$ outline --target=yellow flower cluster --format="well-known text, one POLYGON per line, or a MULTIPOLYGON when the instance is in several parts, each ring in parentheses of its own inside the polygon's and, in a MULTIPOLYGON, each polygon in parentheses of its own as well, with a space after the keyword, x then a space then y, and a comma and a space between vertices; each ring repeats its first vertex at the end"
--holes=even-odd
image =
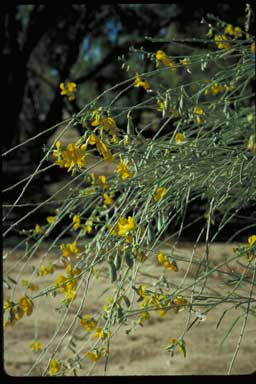
POLYGON ((55 287, 59 288, 59 291, 64 294, 64 295, 67 300, 71 300, 75 298, 76 294, 76 290, 78 282, 78 279, 75 277, 81 273, 81 270, 77 268, 73 269, 70 263, 66 266, 66 270, 67 276, 59 275, 55 281, 54 284, 55 287))
POLYGON ((87 314, 85 316, 84 314, 80 320, 80 325, 89 333, 93 331, 96 327, 97 326, 97 322, 91 315, 87 314))
POLYGON ((57 141, 56 144, 56 150, 53 151, 53 156, 57 158, 57 160, 53 163, 59 166, 61 168, 67 168, 69 173, 76 165, 79 169, 84 168, 85 164, 85 157, 86 145, 84 144, 80 146, 80 147, 73 143, 71 143, 67 145, 65 150, 61 150, 61 145, 59 141, 57 141))
POLYGON ((104 193, 103 195, 104 201, 103 199, 104 204, 108 206, 112 206, 114 201, 113 201, 112 197, 108 194, 104 193))
POLYGON ((231 36, 234 36, 235 39, 237 39, 241 37, 242 37, 242 32, 241 28, 237 26, 235 27, 234 27, 230 24, 228 24, 225 28, 224 33, 231 36))
POLYGON ((136 77, 133 85, 135 86, 133 87, 142 87, 146 90, 150 89, 150 83, 145 80, 141 79, 140 75, 137 73, 136 72, 136 77))
POLYGON ((163 198, 166 194, 167 192, 167 188, 163 187, 158 187, 155 192, 154 196, 153 197, 154 201, 156 202, 163 198))
POLYGON ((194 106, 193 112, 195 115, 195 121, 197 125, 198 123, 198 125, 204 122, 205 122, 207 121, 203 118, 201 117, 204 115, 204 111, 200 106, 196 106, 195 108, 194 106))
POLYGON ((224 32, 224 34, 220 35, 215 35, 214 38, 216 45, 218 49, 226 49, 230 47, 230 42, 229 44, 228 39, 227 35, 228 35, 235 38, 233 39, 237 39, 241 37, 242 37, 242 32, 241 28, 237 26, 235 27, 234 27, 230 24, 229 24, 225 27, 224 32))
POLYGON ((214 83, 211 87, 205 90, 204 94, 207 95, 208 95, 210 92, 212 96, 215 96, 219 94, 220 93, 224 93, 224 92, 232 89, 232 87, 230 87, 226 84, 222 84, 214 83))
POLYGON ((111 333, 110 331, 104 331, 104 329, 100 327, 98 327, 98 329, 97 327, 93 336, 100 339, 105 340, 105 339, 110 337, 111 333))
POLYGON ((249 247, 250 247, 246 254, 248 261, 248 262, 252 262, 255 258, 256 260, 256 247, 255 249, 256 243, 256 235, 251 235, 250 237, 249 235, 248 241, 249 247))
POLYGON ((160 50, 159 49, 156 53, 156 59, 159 66, 159 63, 161 63, 165 66, 166 66, 173 70, 176 70, 176 66, 174 62, 168 57, 164 51, 160 50))
POLYGON ((30 344, 30 348, 33 352, 37 352, 41 351, 43 347, 41 341, 37 339, 35 340, 30 344))
MULTIPOLYGON (((179 117, 181 115, 179 111, 175 111, 174 107, 171 105, 169 105, 168 113, 172 113, 173 117, 179 117)), ((162 112, 164 109, 164 101, 160 100, 157 101, 158 106, 157 111, 158 111, 162 112)))
POLYGON ((26 296, 22 296, 16 304, 7 299, 3 306, 4 311, 10 312, 9 313, 9 319, 6 321, 4 321, 4 327, 9 326, 13 326, 15 323, 23 318, 24 314, 28 316, 32 315, 33 307, 33 303, 31 299, 26 296))
POLYGON ((51 359, 50 362, 48 371, 48 375, 52 376, 59 372, 61 368, 61 363, 58 361, 54 359, 51 359))
POLYGON ((85 353, 85 356, 91 360, 91 361, 96 362, 101 356, 101 355, 100 351, 96 350, 92 351, 89 351, 85 353))
POLYGON ((140 305, 141 308, 145 309, 145 311, 141 311, 138 322, 142 326, 144 321, 150 318, 150 315, 147 309, 153 310, 154 309, 159 309, 159 316, 162 317, 166 314, 168 310, 173 309, 174 313, 179 313, 180 307, 187 306, 188 303, 186 299, 181 296, 176 296, 173 300, 169 294, 159 293, 154 293, 151 291, 146 289, 144 285, 140 285, 136 290, 137 293, 143 301, 140 305))
POLYGON ((175 136, 175 141, 177 145, 178 145, 185 141, 185 137, 184 133, 178 132, 175 136))
POLYGON ((117 171, 120 176, 122 180, 127 180, 129 178, 133 177, 133 173, 129 171, 129 162, 126 160, 120 160, 120 161, 117 165, 117 171))
POLYGON ((72 217, 73 225, 73 229, 75 229, 75 230, 80 228, 81 223, 80 221, 80 217, 79 215, 75 215, 72 217))
POLYGON ((160 264, 164 266, 167 270, 172 271, 178 272, 177 262, 176 264, 175 260, 171 260, 168 258, 169 257, 163 254, 165 253, 159 252, 157 256, 157 259, 160 264))
POLYGON ((248 243, 251 247, 255 245, 253 244, 256 244, 256 235, 253 235, 248 238, 248 243))
POLYGON ((62 251, 64 257, 70 257, 75 256, 81 252, 77 245, 77 243, 75 240, 73 243, 61 244, 60 247, 62 251))
POLYGON ((93 185, 97 185, 104 189, 109 189, 109 185, 107 181, 107 177, 105 175, 101 175, 97 176, 93 173, 90 174, 92 180, 91 183, 93 185))
POLYGON ((47 264, 49 265, 44 266, 46 265, 41 265, 38 270, 37 273, 37 275, 41 276, 45 276, 49 274, 53 274, 55 270, 55 266, 52 264, 47 264))
POLYGON ((75 99, 75 95, 74 95, 77 90, 77 86, 76 83, 72 82, 67 82, 65 85, 62 81, 62 83, 60 83, 61 95, 66 96, 67 96, 68 100, 71 101, 75 99))
POLYGON ((88 141, 90 145, 96 145, 96 147, 100 155, 102 155, 104 160, 108 161, 112 161, 113 159, 113 157, 110 152, 106 145, 99 137, 94 134, 91 134, 88 141))
POLYGON ((215 35, 214 38, 216 45, 218 49, 227 49, 231 46, 230 45, 228 41, 228 39, 226 35, 222 34, 223 35, 215 35))
POLYGON ((116 145, 118 142, 118 128, 115 120, 111 117, 100 117, 100 115, 98 111, 95 111, 95 118, 91 123, 92 126, 97 127, 101 127, 108 133, 112 136, 111 142, 115 143, 116 145))
MULTIPOLYGON (((81 219, 79 215, 78 216, 77 214, 72 217, 73 226, 72 226, 74 230, 81 228, 84 233, 91 233, 92 231, 93 220, 89 219, 83 224, 81 223, 81 219)), ((78 251, 78 247, 76 246, 77 245, 73 243, 68 247, 62 249, 65 250, 66 253, 70 252, 71 253, 78 253, 81 251, 77 252, 73 252, 77 249, 78 251), (73 247, 72 245, 73 244, 73 247)))
POLYGON ((135 230, 137 226, 137 224, 134 218, 130 216, 127 218, 126 218, 122 216, 114 227, 109 226, 112 235, 117 235, 123 237, 125 237, 135 230))

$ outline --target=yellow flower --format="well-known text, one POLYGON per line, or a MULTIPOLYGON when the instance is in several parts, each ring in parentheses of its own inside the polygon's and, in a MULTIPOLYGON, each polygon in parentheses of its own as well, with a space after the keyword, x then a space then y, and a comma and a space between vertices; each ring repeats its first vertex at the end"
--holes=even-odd
POLYGON ((106 144, 103 143, 100 138, 93 134, 91 134, 88 141, 90 145, 96 145, 96 147, 99 153, 103 156, 104 160, 109 160, 109 161, 113 160, 113 157, 110 152, 106 145, 106 144))
POLYGON ((35 227, 35 232, 38 233, 44 233, 44 232, 40 225, 38 224, 36 224, 35 227))
POLYGON ((175 261, 176 260, 169 260, 169 258, 161 252, 159 252, 157 256, 157 258, 158 262, 164 266, 167 270, 176 272, 178 271, 178 267, 175 261))
POLYGON ((79 228, 80 226, 80 216, 78 215, 74 215, 72 219, 73 223, 73 229, 75 229, 75 230, 79 228))
POLYGON ((57 141, 55 144, 56 148, 57 149, 53 150, 53 156, 57 158, 59 158, 62 152, 61 145, 60 141, 57 141))
MULTIPOLYGON (((180 112, 176 111, 175 110, 173 106, 171 105, 170 104, 168 112, 173 114, 174 117, 179 117, 181 115, 180 112)), ((161 111, 161 113, 164 109, 164 101, 158 100, 157 102, 158 106, 157 111, 161 111)))
POLYGON ((231 88, 232 87, 228 87, 226 84, 222 85, 217 83, 215 83, 209 88, 211 89, 206 89, 204 93, 206 96, 209 92, 210 91, 213 97, 214 96, 215 96, 219 94, 219 93, 223 93, 227 90, 230 90, 231 88))
POLYGON ((215 35, 214 38, 215 41, 218 49, 225 49, 229 48, 230 45, 229 44, 227 41, 229 39, 224 35, 215 35))
POLYGON ((97 325, 97 321, 92 317, 90 316, 92 315, 86 314, 88 315, 84 315, 80 320, 80 324, 87 332, 91 332, 97 325))
POLYGON ((255 54, 256 53, 256 49, 255 42, 253 42, 250 47, 251 52, 255 54))
POLYGON ((108 194, 104 193, 103 195, 104 199, 104 204, 110 206, 113 204, 113 200, 108 194))
POLYGON ((84 231, 89 234, 91 233, 93 228, 92 226, 93 222, 91 220, 87 220, 84 226, 83 227, 84 231))
POLYGON ((123 180, 125 180, 129 178, 133 177, 133 172, 132 174, 129 170, 129 165, 128 161, 124 160, 126 161, 121 160, 117 165, 117 171, 123 180))
POLYGON ((52 216, 48 216, 46 219, 49 224, 50 222, 50 224, 55 222, 56 220, 56 218, 52 216))
POLYGON ((137 224, 134 218, 130 216, 129 216, 127 220, 125 217, 121 217, 117 223, 118 233, 119 236, 126 236, 127 234, 128 233, 135 230, 137 226, 137 224))
POLYGON ((78 247, 77 248, 77 243, 75 240, 73 243, 63 244, 60 247, 62 251, 64 257, 73 256, 74 256, 80 253, 80 251, 78 247))
POLYGON ((155 193, 153 197, 154 201, 156 202, 163 198, 166 194, 167 192, 167 188, 163 187, 158 187, 160 188, 157 188, 155 193))
POLYGON ((107 132, 111 134, 112 138, 111 142, 118 143, 118 139, 117 134, 119 129, 118 128, 115 121, 112 117, 107 117, 99 118, 99 115, 96 111, 96 117, 91 123, 91 125, 96 127, 99 126, 103 127, 103 129, 107 132))
POLYGON ((37 274, 40 276, 46 276, 46 275, 54 273, 55 269, 55 266, 52 264, 48 264, 47 266, 41 265, 38 270, 37 274))
MULTIPOLYGON (((60 159, 58 154, 57 151, 53 151, 53 156, 58 158, 54 163, 55 164, 59 166, 61 168, 68 168, 68 172, 71 171, 76 165, 80 169, 85 166, 85 157, 86 145, 84 144, 79 147, 75 144, 71 143, 67 145, 66 150, 61 151, 61 158, 60 159)), ((56 145, 57 147, 57 142, 56 145)))
POLYGON ((60 371, 61 367, 61 363, 54 359, 51 359, 50 361, 48 373, 50 376, 54 375, 60 371))
POLYGON ((19 301, 18 303, 20 307, 27 316, 30 316, 32 314, 33 308, 33 302, 27 296, 23 296, 19 301))
POLYGON ((242 37, 242 32, 241 28, 237 26, 237 27, 234 28, 234 38, 237 39, 241 37, 242 37))
POLYGON ((179 144, 185 141, 185 135, 182 133, 177 133, 175 136, 175 140, 176 144, 179 144))
POLYGON ((103 189, 107 189, 109 188, 109 184, 107 183, 107 179, 105 175, 100 175, 99 174, 98 179, 97 185, 98 183, 103 189))
POLYGON ((30 349, 35 352, 38 352, 42 350, 42 345, 41 341, 38 340, 34 340, 30 345, 30 349))
POLYGON ((165 261, 163 264, 163 265, 167 270, 177 272, 178 270, 178 268, 176 262, 174 260, 170 261, 168 260, 169 261, 165 261))
POLYGON ((125 135, 124 138, 123 143, 124 145, 128 145, 129 143, 129 139, 128 135, 125 135))
POLYGON ((142 87, 146 90, 150 89, 150 84, 146 80, 142 80, 139 74, 137 72, 136 74, 136 78, 133 84, 135 88, 136 87, 142 87))
POLYGON ((235 35, 234 34, 233 26, 230 24, 228 24, 225 28, 224 32, 227 34, 233 36, 231 35, 235 35))
POLYGON ((72 82, 67 82, 65 85, 62 81, 62 83, 60 83, 61 95, 67 96, 69 101, 71 101, 75 99, 74 93, 77 91, 77 87, 76 83, 72 82))
POLYGON ((253 235, 248 238, 248 242, 251 247, 256 243, 256 235, 253 235))
POLYGON ((3 307, 4 311, 10 311, 10 310, 14 305, 14 303, 13 303, 8 299, 4 302, 3 307))
POLYGON ((164 65, 169 67, 173 70, 177 69, 176 68, 176 66, 174 62, 168 57, 164 51, 160 50, 159 49, 156 53, 156 57, 157 61, 162 63, 164 65))
POLYGON ((66 277, 62 275, 59 275, 55 281, 54 284, 55 287, 59 288, 59 291, 64 294, 67 300, 71 300, 75 298, 76 294, 77 280, 70 280, 70 277, 72 277, 72 276, 66 277))
POLYGON ((145 286, 146 285, 141 285, 138 287, 138 291, 137 291, 139 295, 139 296, 144 297, 148 296, 147 295, 147 292, 145 286))
POLYGON ((103 340, 110 337, 111 333, 110 331, 105 332, 100 326, 98 329, 97 327, 93 336, 97 338, 99 338, 103 340))
POLYGON ((196 106, 193 111, 195 114, 199 115, 203 115, 204 113, 203 109, 201 107, 197 106, 196 106))
POLYGON ((95 361, 99 360, 100 356, 101 358, 101 353, 99 351, 95 350, 96 351, 89 351, 85 353, 85 356, 91 360, 95 362, 95 361))

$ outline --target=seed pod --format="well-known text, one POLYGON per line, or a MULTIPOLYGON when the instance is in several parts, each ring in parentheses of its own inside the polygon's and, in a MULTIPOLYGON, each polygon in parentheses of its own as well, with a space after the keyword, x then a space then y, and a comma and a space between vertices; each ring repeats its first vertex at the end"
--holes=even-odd
POLYGON ((109 278, 111 283, 115 281, 117 279, 117 275, 116 271, 117 273, 114 263, 112 261, 108 261, 108 262, 109 278))
POLYGON ((131 268, 133 265, 133 259, 132 255, 130 251, 126 251, 125 254, 125 260, 128 267, 131 268))
POLYGON ((128 308, 130 307, 131 303, 128 297, 127 296, 123 296, 123 299, 125 303, 128 308))
POLYGON ((118 252, 115 257, 114 262, 115 267, 117 271, 119 270, 121 266, 122 260, 121 254, 118 252))
POLYGON ((159 233, 162 228, 162 215, 159 211, 157 218, 157 230, 159 233))
POLYGON ((131 111, 129 111, 127 115, 127 134, 130 135, 134 135, 134 128, 133 121, 131 115, 130 116, 131 111))
POLYGON ((123 323, 122 322, 124 319, 124 312, 121 306, 118 306, 117 311, 117 319, 119 323, 123 323))

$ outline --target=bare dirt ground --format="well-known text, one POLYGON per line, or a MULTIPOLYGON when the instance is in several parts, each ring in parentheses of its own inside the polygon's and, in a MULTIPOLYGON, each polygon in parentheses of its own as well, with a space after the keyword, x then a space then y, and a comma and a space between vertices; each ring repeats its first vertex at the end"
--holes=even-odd
MULTIPOLYGON (((244 317, 240 318, 221 348, 220 343, 233 322, 241 312, 240 309, 234 309, 226 313, 220 326, 216 329, 217 323, 224 310, 228 308, 227 304, 222 304, 208 314, 205 321, 197 323, 185 337, 187 349, 187 358, 177 351, 172 358, 164 348, 172 337, 180 337, 186 326, 189 312, 185 310, 177 314, 170 311, 163 317, 159 317, 157 313, 151 316, 144 326, 127 335, 125 331, 129 326, 123 326, 111 340, 110 353, 106 374, 111 376, 162 375, 215 375, 226 374, 238 341, 244 317)), ((35 308, 32 315, 21 320, 13 327, 7 327, 4 332, 4 363, 6 372, 12 376, 25 376, 38 355, 30 351, 29 346, 34 337, 35 322, 38 326, 38 334, 44 346, 48 343, 60 321, 63 317, 63 313, 55 310, 62 298, 61 294, 54 297, 49 296, 35 304, 35 308)), ((249 374, 255 371, 256 351, 256 325, 255 316, 249 315, 246 328, 233 370, 231 374, 249 374)), ((96 314, 101 307, 109 293, 105 291, 109 285, 108 280, 103 275, 94 280, 94 289, 90 291, 84 306, 86 313, 96 314)), ((4 271, 10 271, 9 276, 16 278, 23 265, 22 252, 20 251, 8 256, 4 263, 4 271), (19 264, 15 265, 18 260, 19 264)), ((233 252, 233 245, 216 244, 210 247, 210 256, 216 265, 233 252)), ((145 283, 152 278, 160 276, 162 269, 154 260, 148 260, 143 265, 143 274, 138 281, 145 283)), ((90 370, 91 375, 104 376, 104 359, 100 359, 91 370, 91 362, 85 357, 82 361, 82 370, 78 370, 78 375, 86 376, 90 370)), ((83 291, 80 290, 74 305, 53 345, 57 345, 73 318, 80 303, 83 291)), ((176 282, 182 279, 187 268, 187 264, 179 262, 179 272, 175 273, 166 271, 165 275, 167 279, 176 282)), ((81 357, 86 350, 87 334, 83 329, 78 332, 77 346, 82 349, 85 345, 81 357)), ((58 269, 54 274, 41 278, 40 288, 44 286, 49 286, 62 270, 58 269)), ((225 285, 218 275, 214 274, 211 285, 217 290, 225 289, 225 285)), ((47 360, 43 358, 31 375, 41 375, 46 366, 47 360)), ((179 246, 178 253, 189 254, 191 250, 191 244, 184 244, 179 246)), ((22 273, 22 279, 30 279, 31 271, 24 269, 22 273)), ((32 264, 36 265, 40 261, 42 253, 38 252, 32 264)), ((187 282, 193 281, 194 271, 192 267, 187 278, 187 282)), ((68 348, 63 348, 61 354, 68 357, 72 355, 68 348)), ((14 297, 19 297, 23 294, 23 290, 18 288, 14 297)), ((203 246, 198 246, 198 255, 203 252, 203 246)), ((8 298, 9 290, 5 289, 4 295, 8 298)), ((51 255, 50 259, 54 260, 55 255, 51 255)))

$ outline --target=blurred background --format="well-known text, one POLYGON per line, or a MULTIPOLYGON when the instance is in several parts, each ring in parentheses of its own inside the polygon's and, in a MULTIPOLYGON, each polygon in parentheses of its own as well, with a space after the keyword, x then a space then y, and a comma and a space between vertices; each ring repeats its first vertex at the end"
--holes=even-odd
MULTIPOLYGON (((142 61, 139 68, 133 56, 129 56, 129 47, 142 48, 149 52, 154 52, 158 49, 167 49, 169 54, 176 55, 185 53, 176 45, 153 43, 144 37, 162 38, 203 37, 207 32, 207 25, 200 22, 209 13, 229 23, 243 27, 245 11, 245 5, 240 2, 227 3, 211 2, 200 7, 192 3, 182 4, 73 4, 57 7, 49 5, 4 5, 1 14, 1 34, 4 38, 2 52, 2 61, 4 68, 2 79, 5 123, 2 129, 2 153, 79 111, 87 103, 105 90, 135 74, 135 70, 146 71, 150 70, 150 64, 142 61), (70 81, 77 83, 78 89, 76 100, 70 102, 60 94, 59 83, 70 81), (125 56, 133 71, 129 73, 122 69, 121 55, 125 56)), ((43 149, 57 130, 52 130, 3 157, 2 169, 3 207, 4 216, 9 207, 21 193, 24 183, 10 189, 9 187, 31 174, 43 155, 43 149)), ((66 177, 66 171, 54 166, 49 172, 37 175, 26 194, 19 201, 20 205, 41 201, 48 196, 51 183, 66 177)), ((146 96, 142 89, 136 89, 136 92, 129 92, 118 101, 124 105, 133 105, 142 101, 146 96)), ((4 223, 4 228, 30 210, 31 206, 25 206, 15 208, 4 223)), ((45 209, 37 212, 36 217, 31 216, 27 225, 34 225, 33 220, 40 221, 40 215, 44 217, 51 212, 46 212, 45 209)), ((76 137, 82 133, 81 126, 72 127, 71 136, 76 137)), ((193 47, 193 51, 203 52, 207 47, 197 42, 193 47)), ((146 116, 138 111, 135 123, 142 124, 146 116)), ((173 84, 184 81, 180 76, 172 79, 173 84)), ((199 74, 194 72, 191 76, 196 78, 199 74)))

